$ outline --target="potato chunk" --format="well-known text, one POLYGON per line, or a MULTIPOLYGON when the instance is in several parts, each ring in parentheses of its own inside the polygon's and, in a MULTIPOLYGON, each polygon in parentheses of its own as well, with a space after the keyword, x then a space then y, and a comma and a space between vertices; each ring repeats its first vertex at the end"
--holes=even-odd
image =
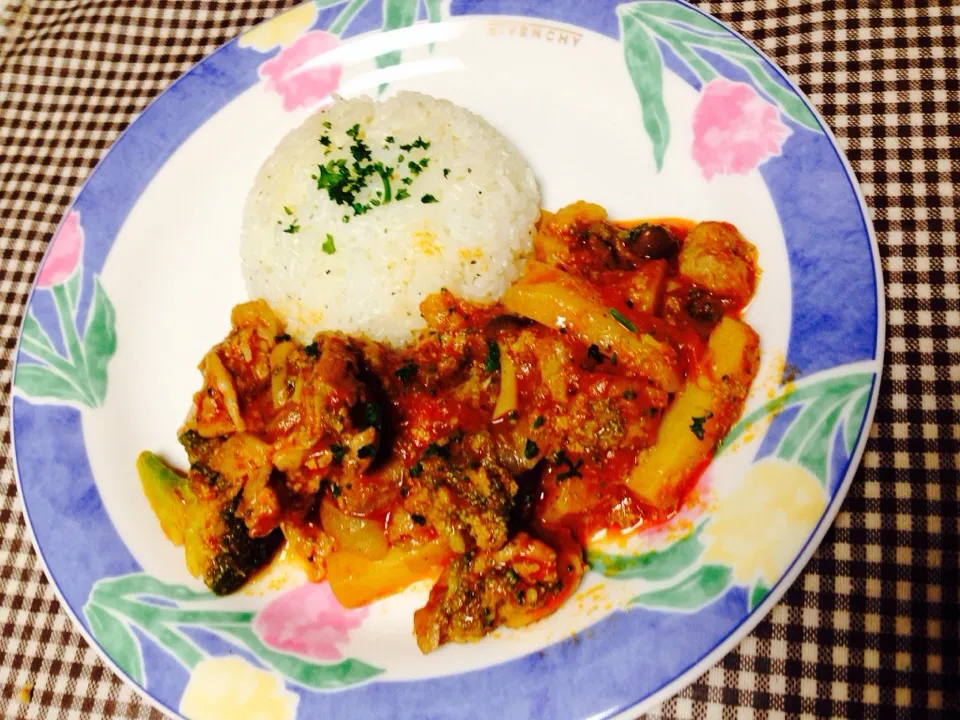
POLYGON ((541 263, 531 262, 526 273, 505 292, 503 303, 510 311, 538 322, 548 327, 565 328, 586 345, 595 344, 605 352, 616 352, 620 361, 640 375, 648 378, 669 393, 679 389, 681 379, 676 352, 672 346, 647 334, 630 329, 614 317, 610 308, 605 306, 595 290, 588 282, 541 263))
POLYGON ((665 512, 675 509, 687 483, 695 477, 710 460, 717 445, 740 415, 750 385, 756 373, 759 359, 759 338, 750 326, 739 320, 725 317, 710 335, 707 354, 700 366, 698 376, 690 378, 664 414, 654 446, 642 452, 628 480, 629 487, 639 498, 665 512))

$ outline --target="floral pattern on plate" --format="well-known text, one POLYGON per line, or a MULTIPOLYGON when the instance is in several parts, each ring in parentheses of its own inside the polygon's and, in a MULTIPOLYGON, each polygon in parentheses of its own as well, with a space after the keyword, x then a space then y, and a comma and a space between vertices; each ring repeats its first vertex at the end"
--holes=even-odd
MULTIPOLYGON (((781 589, 846 490, 870 413, 878 371, 877 328, 854 318, 845 326, 817 304, 825 262, 835 266, 837 249, 853 245, 853 231, 811 242, 807 214, 822 219, 823 203, 800 204, 792 195, 774 198, 793 234, 784 232, 792 264, 791 351, 815 370, 801 380, 785 383, 747 414, 726 438, 720 461, 750 446, 746 469, 734 484, 704 483, 704 505, 683 511, 684 532, 652 534, 642 553, 595 551, 589 556, 598 580, 625 598, 572 643, 566 634, 539 650, 505 662, 485 645, 485 666, 468 673, 449 667, 415 681, 404 675, 368 636, 380 609, 343 610, 324 583, 268 592, 263 600, 238 603, 153 577, 128 553, 105 511, 86 458, 82 420, 105 412, 109 365, 117 350, 117 316, 99 275, 127 212, 152 176, 135 177, 129 142, 104 160, 97 177, 119 173, 118 188, 139 184, 127 197, 115 189, 95 203, 97 188, 85 188, 52 242, 23 324, 14 383, 13 437, 17 447, 18 478, 27 514, 59 592, 107 657, 164 706, 195 718, 339 716, 411 707, 428 714, 450 714, 447 699, 514 715, 547 710, 516 695, 500 704, 487 690, 490 684, 516 681, 549 689, 550 700, 568 713, 602 714, 644 698, 683 675, 679 669, 625 697, 622 687, 637 687, 655 673, 638 658, 637 679, 600 644, 628 645, 630 635, 653 625, 682 626, 694 615, 699 628, 733 634, 774 589, 781 589), (93 554, 75 559, 49 532, 54 517, 81 528, 93 554), (577 683, 575 674, 585 667, 604 669, 577 683), (823 343, 852 350, 823 352, 823 343)), ((134 138, 165 112, 177 120, 162 132, 167 156, 234 96, 257 82, 282 112, 301 111, 325 102, 344 82, 346 67, 322 59, 360 33, 392 31, 469 15, 512 14, 582 26, 618 40, 628 84, 623 103, 641 104, 635 130, 652 151, 653 167, 663 172, 671 139, 681 136, 665 87, 677 75, 696 91, 689 146, 681 149, 695 174, 717 183, 758 172, 774 194, 775 172, 791 175, 794 155, 833 145, 806 104, 759 53, 717 23, 685 4, 658 0, 598 5, 585 14, 582 3, 478 0, 314 0, 258 26, 210 57, 216 79, 231 87, 201 112, 172 93, 161 97, 126 134, 134 138)), ((382 70, 406 61, 407 49, 380 53, 369 64, 382 70)), ((839 156, 823 154, 819 161, 850 183, 839 156)), ((713 645, 679 662, 694 673, 713 645)), ((863 224, 861 205, 843 209, 863 224)))

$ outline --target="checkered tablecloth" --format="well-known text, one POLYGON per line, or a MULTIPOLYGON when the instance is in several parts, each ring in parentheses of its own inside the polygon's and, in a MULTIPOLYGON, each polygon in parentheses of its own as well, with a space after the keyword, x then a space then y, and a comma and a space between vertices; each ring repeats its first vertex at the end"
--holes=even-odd
MULTIPOLYGON (((807 568, 771 615, 725 659, 651 716, 669 718, 957 716, 960 711, 960 576, 960 293, 957 236, 960 187, 960 5, 956 2, 759 0, 755 2, 700 2, 700 6, 751 38, 797 81, 828 121, 861 181, 879 241, 887 293, 887 361, 877 414, 861 468, 832 530, 807 568)), ((9 456, 10 430, 7 398, 16 336, 32 278, 62 211, 100 156, 147 102, 194 63, 245 28, 295 0, 0 0, 0 385, 5 399, 0 427, 0 717, 160 717, 107 669, 72 627, 45 578, 26 531, 9 456)))

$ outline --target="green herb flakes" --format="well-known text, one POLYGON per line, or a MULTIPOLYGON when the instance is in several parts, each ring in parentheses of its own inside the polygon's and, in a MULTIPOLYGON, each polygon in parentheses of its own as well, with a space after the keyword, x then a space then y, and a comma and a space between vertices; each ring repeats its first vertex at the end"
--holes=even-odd
POLYGON ((539 453, 539 449, 536 443, 532 440, 528 438, 525 445, 524 452, 524 456, 527 460, 531 460, 535 458, 539 453))
POLYGON ((712 412, 707 412, 704 416, 694 417, 691 418, 692 421, 690 427, 691 432, 700 440, 704 440, 705 434, 705 422, 713 416, 712 412))
POLYGON ((418 365, 411 361, 409 361, 397 369, 394 374, 401 382, 406 383, 412 379, 418 370, 418 365))
POLYGON ((421 199, 422 204, 431 204, 439 202, 434 195, 430 194, 424 194, 421 199))
POLYGON ((614 308, 610 308, 610 315, 620 324, 631 332, 637 332, 637 328, 633 323, 614 308))
MULTIPOLYGON (((394 192, 390 182, 398 180, 408 187, 431 161, 425 157, 415 161, 410 159, 405 166, 412 177, 398 178, 394 177, 394 168, 386 166, 381 161, 374 161, 370 146, 365 140, 361 125, 357 122, 345 133, 351 140, 347 148, 348 158, 336 158, 317 166, 318 171, 310 176, 316 183, 317 189, 326 192, 331 200, 338 204, 352 209, 354 217, 363 215, 375 208, 410 196, 408 191, 401 190, 394 192), (379 177, 381 188, 369 185, 379 177)), ((419 137, 415 142, 399 146, 408 151, 415 149, 425 150, 430 147, 430 142, 419 137)), ((333 144, 328 136, 324 135, 320 140, 330 153, 333 144)), ((386 147, 396 142, 392 135, 385 138, 386 147)), ((349 222, 350 215, 343 215, 343 222, 349 222)), ((398 164, 403 162, 405 156, 399 155, 398 164)), ((324 250, 332 255, 333 249, 327 251, 325 245, 324 250)), ((337 146, 337 150, 343 150, 343 146, 337 146)), ((423 202, 433 202, 436 200, 423 200, 423 202)), ((328 122, 324 126, 329 128, 328 122)))
POLYGON ((484 366, 487 372, 494 372, 500 370, 500 352, 498 344, 492 340, 487 340, 487 354, 485 359, 484 366))
POLYGON ((553 460, 558 465, 565 465, 567 469, 557 474, 556 478, 558 482, 574 477, 583 477, 579 471, 583 464, 583 460, 579 459, 575 462, 570 459, 561 449, 554 456, 553 460))
POLYGON ((333 235, 327 233, 325 242, 322 244, 321 248, 324 253, 330 255, 334 254, 336 251, 333 235))

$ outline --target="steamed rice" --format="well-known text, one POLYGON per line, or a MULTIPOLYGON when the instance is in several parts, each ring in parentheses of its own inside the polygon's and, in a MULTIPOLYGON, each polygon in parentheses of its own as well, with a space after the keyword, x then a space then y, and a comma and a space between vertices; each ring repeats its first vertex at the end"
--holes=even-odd
MULTIPOLYGON (((451 103, 415 93, 402 93, 379 104, 367 98, 341 100, 314 115, 284 138, 260 170, 245 207, 241 248, 242 269, 250 296, 264 298, 287 323, 290 334, 307 343, 319 330, 338 330, 400 345, 424 324, 417 308, 425 296, 444 287, 463 298, 481 301, 498 299, 520 272, 531 242, 539 209, 539 192, 532 170, 508 141, 483 119, 451 103), (351 161, 347 131, 356 124, 376 160, 396 169, 390 180, 393 194, 405 186, 410 197, 380 205, 359 216, 317 187, 318 166, 340 156, 351 161), (419 138, 429 142, 429 149, 400 150, 398 146, 419 138), (407 169, 407 162, 428 158, 428 165, 414 176, 407 169), (326 134, 331 140, 329 155, 318 140, 326 134), (411 182, 406 187, 401 178, 410 176, 411 182)), ((377 175, 370 183, 370 196, 383 185, 377 175)))

